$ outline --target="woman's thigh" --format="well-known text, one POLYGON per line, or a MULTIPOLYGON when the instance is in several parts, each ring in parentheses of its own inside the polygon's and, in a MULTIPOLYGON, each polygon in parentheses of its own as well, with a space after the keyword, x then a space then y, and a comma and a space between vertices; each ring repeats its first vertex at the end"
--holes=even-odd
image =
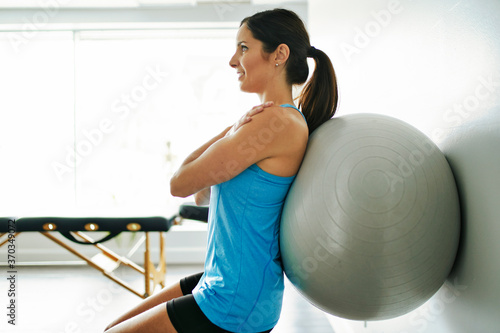
POLYGON ((166 306, 169 319, 177 331, 179 333, 231 333, 226 331, 212 323, 204 314, 197 304, 192 294, 189 294, 182 297, 167 302, 166 306))
MULTIPOLYGON (((232 333, 219 327, 212 323, 204 314, 197 304, 192 294, 189 294, 182 297, 169 301, 166 305, 169 319, 178 333, 232 333)), ((270 330, 262 333, 268 333, 270 330)))
POLYGON ((160 304, 142 313, 119 324, 106 331, 106 333, 139 333, 143 332, 154 333, 177 333, 171 322, 166 309, 165 304, 160 304))

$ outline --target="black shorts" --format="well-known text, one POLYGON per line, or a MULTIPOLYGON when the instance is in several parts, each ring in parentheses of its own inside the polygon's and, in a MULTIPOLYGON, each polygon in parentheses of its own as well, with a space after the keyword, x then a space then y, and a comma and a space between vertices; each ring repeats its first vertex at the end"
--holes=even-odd
MULTIPOLYGON (((178 333, 232 333, 213 324, 204 314, 196 302, 192 294, 192 291, 196 286, 204 273, 199 273, 182 279, 180 282, 181 289, 184 296, 171 300, 166 303, 166 306, 169 318, 178 333)), ((261 332, 264 333, 268 333, 272 330, 261 332)))

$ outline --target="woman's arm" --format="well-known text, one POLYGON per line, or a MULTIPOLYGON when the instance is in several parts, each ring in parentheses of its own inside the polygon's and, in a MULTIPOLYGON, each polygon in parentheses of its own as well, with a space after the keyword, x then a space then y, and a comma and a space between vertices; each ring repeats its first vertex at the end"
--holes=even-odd
MULTIPOLYGON (((177 191, 175 186, 179 183, 175 181, 184 168, 190 164, 198 158, 214 143, 223 138, 226 134, 232 127, 232 125, 210 140, 193 152, 185 159, 178 170, 174 174, 170 181, 170 189, 172 195, 176 196, 177 191)), ((198 205, 202 205, 208 203, 210 198, 210 190, 208 186, 195 193, 195 203, 198 205)))
MULTIPOLYGON (((231 135, 242 126, 247 123, 250 122, 252 117, 258 113, 262 112, 265 107, 269 107, 273 105, 273 102, 267 102, 262 105, 256 106, 251 110, 244 115, 228 130, 224 136, 228 136, 231 135)), ((211 191, 209 186, 201 190, 194 194, 194 198, 195 202, 198 206, 205 205, 209 204, 211 191)))
MULTIPOLYGON (((227 135, 227 134, 233 127, 228 127, 221 133, 217 136, 212 139, 190 155, 188 157, 183 163, 182 165, 188 164, 197 158, 212 144, 217 141, 221 138, 227 135)), ((199 206, 209 204, 211 191, 210 187, 207 187, 195 193, 194 196, 195 204, 199 206)))
MULTIPOLYGON (((238 174, 255 162, 250 160, 242 148, 247 139, 245 134, 238 130, 251 121, 255 115, 263 111, 265 107, 270 107, 274 103, 270 102, 255 107, 243 116, 237 123, 232 126, 227 128, 218 135, 207 142, 188 156, 170 180, 170 190, 172 195, 182 197, 186 197, 201 191, 203 192, 195 196, 202 202, 207 202, 209 198, 206 188, 216 184, 221 183, 230 179, 238 174)), ((255 131, 258 126, 257 124, 254 129, 255 131)))
POLYGON ((208 149, 211 145, 219 140, 225 136, 228 131, 233 127, 229 126, 219 134, 210 140, 190 154, 183 162, 180 168, 190 163, 195 160, 208 149))

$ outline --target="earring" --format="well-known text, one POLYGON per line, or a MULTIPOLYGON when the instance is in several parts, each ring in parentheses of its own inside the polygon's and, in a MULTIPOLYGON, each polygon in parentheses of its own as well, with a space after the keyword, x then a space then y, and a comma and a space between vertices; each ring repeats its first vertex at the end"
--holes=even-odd
POLYGON ((276 67, 280 66, 278 65, 280 64, 276 63, 276 67))

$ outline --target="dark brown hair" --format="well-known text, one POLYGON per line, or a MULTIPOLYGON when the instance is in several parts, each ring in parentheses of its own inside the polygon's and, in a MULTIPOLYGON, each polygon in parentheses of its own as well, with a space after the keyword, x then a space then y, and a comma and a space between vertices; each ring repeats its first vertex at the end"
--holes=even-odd
POLYGON ((290 50, 290 54, 286 64, 287 81, 290 85, 306 83, 309 73, 309 68, 307 62, 307 57, 314 58, 316 66, 312 76, 303 89, 298 104, 307 121, 310 135, 318 127, 334 116, 338 102, 338 91, 336 77, 331 61, 325 53, 311 46, 309 36, 303 22, 298 15, 291 11, 284 9, 275 9, 257 13, 242 20, 241 25, 245 24, 255 38, 263 43, 263 48, 266 53, 272 53, 281 44, 286 44, 290 50))

